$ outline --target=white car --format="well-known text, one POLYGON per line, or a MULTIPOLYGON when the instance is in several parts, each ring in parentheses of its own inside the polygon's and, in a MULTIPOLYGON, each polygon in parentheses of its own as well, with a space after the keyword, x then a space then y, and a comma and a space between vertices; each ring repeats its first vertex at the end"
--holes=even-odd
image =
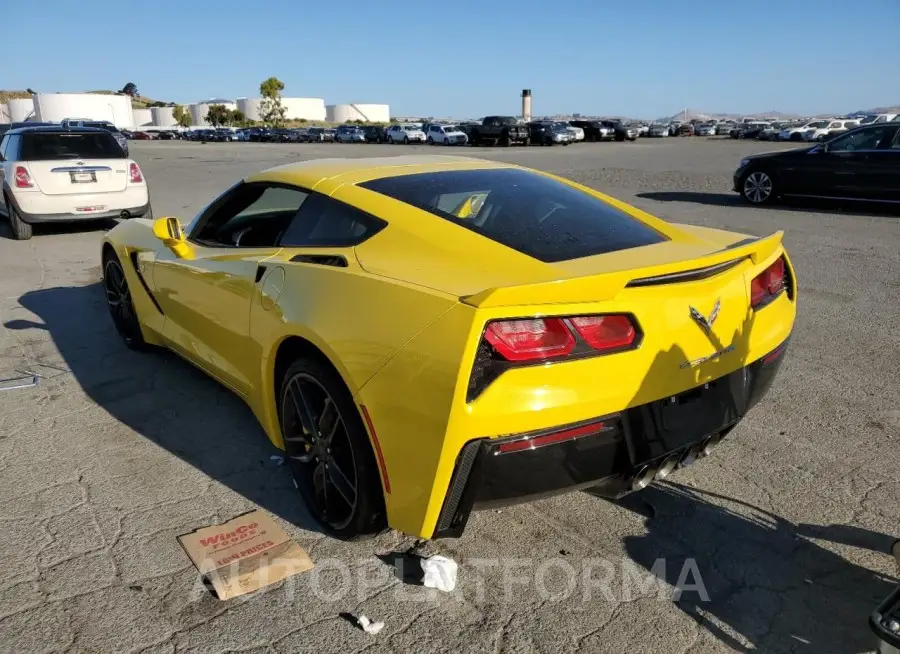
POLYGON ((19 241, 32 238, 32 224, 112 218, 152 217, 148 188, 139 165, 127 157, 110 132, 96 128, 46 126, 18 128, 8 131, 0 142, 0 212, 10 221, 14 237, 19 241))
POLYGON ((394 124, 387 130, 387 137, 388 143, 394 144, 399 143, 407 144, 412 143, 426 143, 426 137, 420 125, 410 124, 394 124))
POLYGON ((585 140, 585 134, 583 128, 574 126, 570 124, 561 121, 558 125, 565 128, 572 136, 572 142, 579 142, 585 140))
POLYGON ((784 129, 778 134, 778 140, 784 140, 797 141, 804 140, 804 134, 809 131, 826 127, 831 121, 830 119, 824 120, 820 119, 807 122, 807 123, 784 129))
POLYGON ((892 113, 885 114, 872 114, 864 116, 859 122, 860 125, 864 125, 877 123, 897 121, 900 114, 892 113))
POLYGON ((817 141, 822 140, 833 133, 837 133, 851 129, 860 125, 859 120, 838 119, 838 120, 818 121, 826 123, 825 126, 808 129, 803 134, 804 141, 817 141))
POLYGON ((453 145, 465 145, 468 140, 467 134, 455 125, 439 125, 433 124, 428 126, 427 137, 427 143, 432 145, 441 144, 448 146, 453 145))

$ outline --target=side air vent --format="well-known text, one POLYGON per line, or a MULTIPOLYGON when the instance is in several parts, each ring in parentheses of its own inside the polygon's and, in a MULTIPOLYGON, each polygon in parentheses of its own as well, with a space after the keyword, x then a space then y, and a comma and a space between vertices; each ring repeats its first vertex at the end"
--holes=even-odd
POLYGON ((662 285, 703 280, 709 278, 726 271, 736 266, 742 262, 745 258, 739 258, 703 268, 695 269, 651 277, 635 279, 628 282, 627 287, 640 287, 662 285))
POLYGON ((160 314, 164 314, 164 313, 150 289, 141 271, 138 258, 138 252, 132 251, 129 256, 131 262, 134 270, 141 284, 154 306, 160 314))
POLYGON ((293 262, 345 268, 349 266, 345 257, 341 255, 333 255, 329 254, 317 255, 303 254, 294 256, 291 260, 293 262))

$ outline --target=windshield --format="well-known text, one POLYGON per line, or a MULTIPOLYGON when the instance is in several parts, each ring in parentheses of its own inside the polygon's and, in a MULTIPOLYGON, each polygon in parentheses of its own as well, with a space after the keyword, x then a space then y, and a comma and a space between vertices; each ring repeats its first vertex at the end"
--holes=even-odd
POLYGON ((821 128, 825 127, 829 124, 828 121, 815 121, 808 124, 807 127, 812 128, 821 128))
POLYGON ((404 125, 402 129, 405 131, 419 131, 422 129, 418 126, 414 125, 404 125))
POLYGON ((863 125, 873 123, 877 120, 878 116, 879 115, 868 115, 866 116, 860 120, 860 125, 863 125))
POLYGON ((633 217, 596 197, 539 174, 517 169, 487 169, 483 170, 460 170, 387 177, 365 182, 360 186, 409 204, 531 257, 547 262, 561 261, 664 242, 665 237, 633 217))
POLYGON ((112 159, 125 158, 125 153, 112 136, 105 132, 82 133, 76 132, 45 132, 43 133, 27 133, 22 135, 23 138, 20 159, 24 161, 33 161, 79 159, 112 159))
POLYGON ((455 125, 447 125, 443 127, 445 133, 456 132, 460 131, 459 127, 455 125))

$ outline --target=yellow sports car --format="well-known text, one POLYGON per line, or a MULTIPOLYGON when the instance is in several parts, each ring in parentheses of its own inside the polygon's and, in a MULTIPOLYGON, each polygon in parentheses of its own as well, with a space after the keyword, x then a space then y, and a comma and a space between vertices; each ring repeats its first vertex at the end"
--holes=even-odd
POLYGON ((105 287, 114 324, 128 346, 161 345, 172 349, 244 398, 276 447, 282 448, 302 497, 328 534, 347 539, 391 527, 425 539, 461 535, 472 510, 591 486, 613 497, 638 489, 707 454, 767 392, 781 363, 795 317, 797 285, 779 232, 762 239, 698 226, 670 224, 594 190, 549 174, 508 164, 451 156, 413 156, 370 159, 328 159, 285 165, 250 176, 224 192, 183 228, 178 218, 124 221, 105 236, 102 252, 105 287))

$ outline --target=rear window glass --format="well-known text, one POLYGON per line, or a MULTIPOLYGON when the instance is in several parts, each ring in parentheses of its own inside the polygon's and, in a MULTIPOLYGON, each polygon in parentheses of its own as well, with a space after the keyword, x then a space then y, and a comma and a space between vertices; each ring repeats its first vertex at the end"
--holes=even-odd
POLYGON ((532 257, 547 262, 563 261, 658 243, 667 240, 664 236, 623 212, 601 200, 562 183, 531 172, 515 169, 450 171, 409 175, 372 180, 359 185, 422 209, 532 257))
POLYGON ((106 132, 81 133, 75 132, 43 132, 23 134, 20 160, 28 161, 78 159, 102 159, 125 158, 125 154, 112 135, 106 132))

